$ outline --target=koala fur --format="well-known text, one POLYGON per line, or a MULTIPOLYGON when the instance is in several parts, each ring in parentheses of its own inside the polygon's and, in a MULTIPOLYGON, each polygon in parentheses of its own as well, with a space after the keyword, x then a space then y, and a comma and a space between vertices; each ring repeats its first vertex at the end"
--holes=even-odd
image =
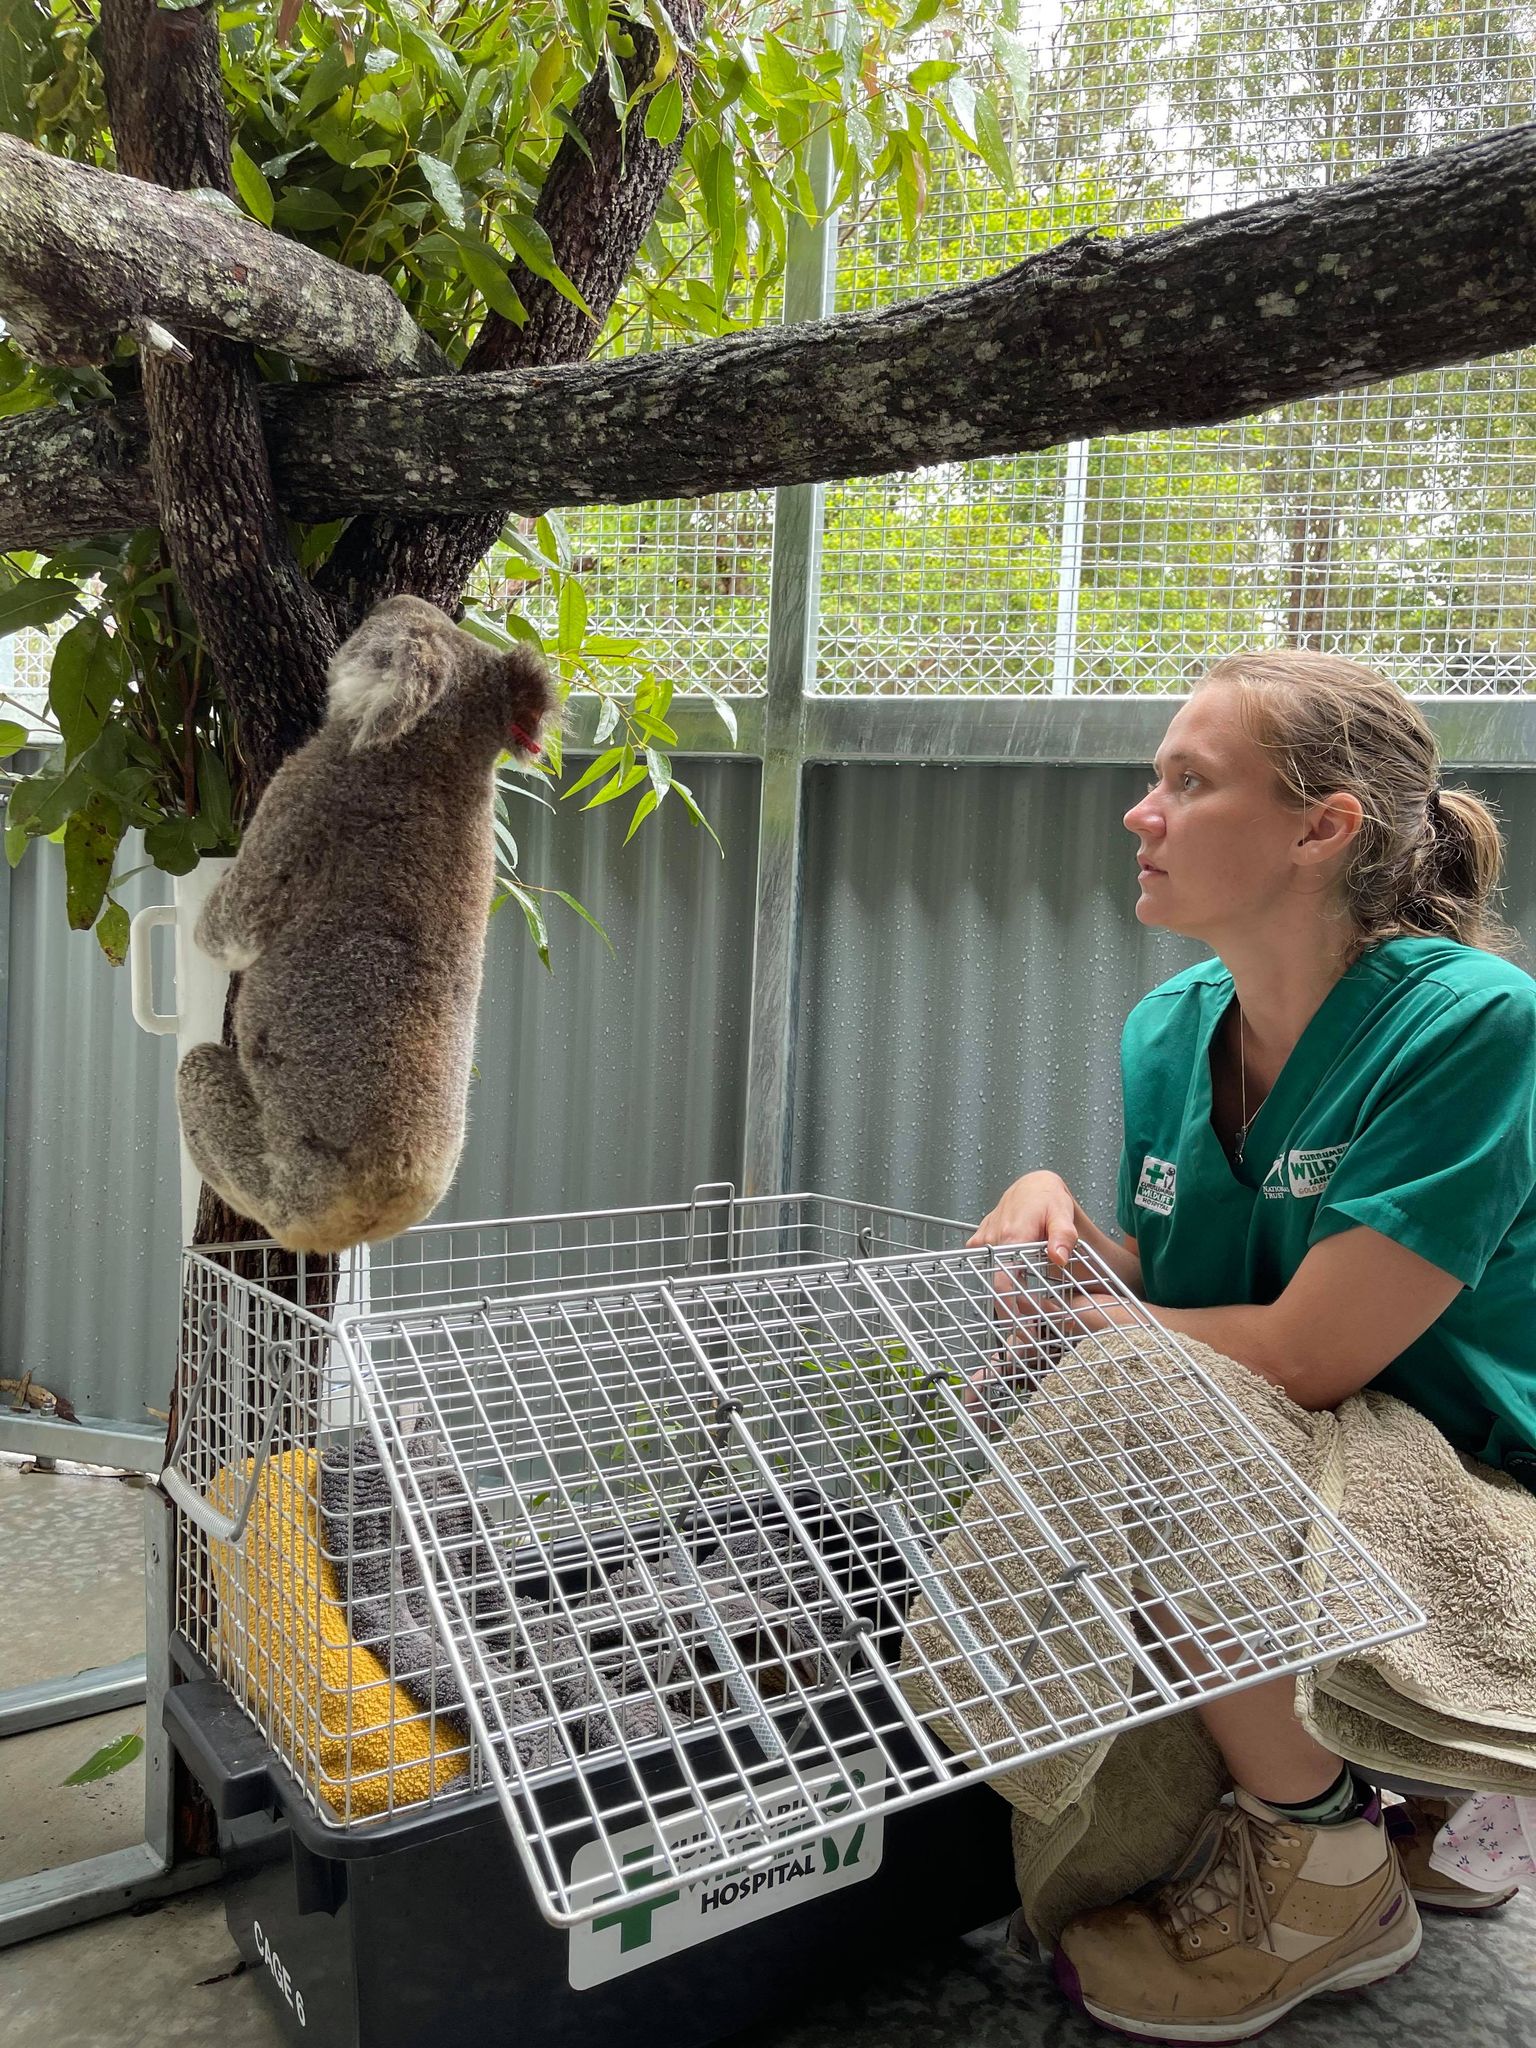
POLYGON ((279 768, 251 819, 235 862, 210 894, 194 931, 198 947, 240 977, 233 1014, 237 1049, 207 1043, 190 1048, 177 1071, 178 1102, 187 1149, 205 1181, 290 1250, 329 1252, 391 1237, 426 1216, 447 1192, 462 1148, 475 1023, 494 873, 494 765, 504 751, 530 760, 557 701, 544 665, 531 650, 496 651, 457 627, 433 605, 406 595, 383 602, 334 656, 325 726, 279 768))

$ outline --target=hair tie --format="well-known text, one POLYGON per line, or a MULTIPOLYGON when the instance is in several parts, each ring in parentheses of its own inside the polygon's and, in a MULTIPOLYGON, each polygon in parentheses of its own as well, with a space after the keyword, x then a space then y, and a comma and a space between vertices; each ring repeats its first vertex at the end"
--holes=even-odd
POLYGON ((1426 800, 1426 809, 1433 814, 1438 814, 1440 809, 1443 790, 1442 784, 1437 780, 1431 787, 1426 800))

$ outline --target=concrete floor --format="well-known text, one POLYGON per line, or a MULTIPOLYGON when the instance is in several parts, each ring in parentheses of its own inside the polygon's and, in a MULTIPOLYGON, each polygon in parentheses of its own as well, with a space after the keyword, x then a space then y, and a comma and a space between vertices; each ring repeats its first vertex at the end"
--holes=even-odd
MULTIPOLYGON (((142 2039, 219 2048, 267 2048, 304 2037, 287 2032, 267 1994, 264 1973, 243 1970, 226 1928, 216 1887, 154 1908, 69 1930, 0 1954, 0 2041, 44 2040, 50 2048, 93 2048, 142 2039)), ((119 1480, 28 1472, 0 1459, 0 1683, 10 1685, 125 1658, 143 1645, 141 1503, 138 1489, 119 1480)), ((1000 1925, 901 1964, 876 1982, 852 1983, 841 1997, 738 2035, 736 2048, 1086 2048, 1112 2039, 1063 2006, 1036 1964, 1007 1950, 1000 1925)), ((1536 1899, 1526 1894, 1500 1915, 1474 1923, 1427 1915, 1424 1949, 1411 1972, 1365 1994, 1317 2001, 1265 2037, 1276 2048, 1397 2048, 1407 2034, 1423 2048, 1528 2048, 1536 2034, 1536 1899)), ((0 1880, 135 1842, 142 1836, 142 1775, 136 1766, 94 1788, 64 1788, 60 1780, 112 1735, 143 1722, 128 1712, 0 1743, 0 1880)))

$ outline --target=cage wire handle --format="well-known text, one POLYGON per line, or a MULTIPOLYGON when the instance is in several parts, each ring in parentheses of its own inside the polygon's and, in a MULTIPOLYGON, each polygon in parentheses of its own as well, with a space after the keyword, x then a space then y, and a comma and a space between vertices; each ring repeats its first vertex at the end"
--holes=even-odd
MULTIPOLYGON (((688 1212, 688 1268, 691 1272, 706 1263, 699 1257, 700 1208, 726 1208, 726 1222, 728 1234, 733 1233, 737 1192, 734 1182, 698 1183, 693 1190, 688 1212)), ((728 1241, 726 1259, 729 1265, 730 1246, 728 1241)))
POLYGON ((194 1483, 175 1468, 183 1455, 197 1406, 211 1373, 214 1355, 212 1344, 189 1392, 185 1411, 168 1459, 157 1483, 194 1524, 216 1539, 233 1544, 240 1540, 249 1519, 265 1464, 270 1454, 280 1414, 292 1381, 296 1363, 296 1350, 291 1340, 269 1347, 286 1353, 286 1363, 267 1407, 265 1428, 252 1459, 249 1479, 232 1515, 221 1512, 194 1483))
POLYGON ((719 1411, 798 1538, 805 1553, 843 1620, 846 1644, 859 1641, 865 1657, 885 1687, 895 1709, 929 1765, 943 1775, 950 1761, 948 1753, 937 1747, 871 1642, 873 1628, 858 1616, 806 1530, 790 1498, 776 1476, 731 1395, 688 1322, 670 1286, 663 1282, 657 1289, 719 1403, 719 1411))

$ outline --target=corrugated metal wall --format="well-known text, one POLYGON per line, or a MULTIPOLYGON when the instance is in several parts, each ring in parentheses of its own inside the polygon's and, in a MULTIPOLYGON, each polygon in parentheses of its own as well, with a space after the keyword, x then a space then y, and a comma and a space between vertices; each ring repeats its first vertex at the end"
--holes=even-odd
MULTIPOLYGON (((1135 924, 1130 843, 1118 820, 1145 783, 1136 769, 845 767, 810 771, 794 1178, 797 1185, 973 1217, 1026 1165, 1054 1165, 1107 1222, 1117 1134, 1116 1061, 1120 1019, 1139 994, 1194 955, 1191 948, 1135 924)), ((677 812, 623 850, 619 808, 584 819, 518 807, 525 871, 570 889, 608 926, 618 961, 555 903, 556 975, 545 976, 510 908, 492 930, 468 1148, 447 1214, 468 1217, 677 1198, 699 1181, 736 1178, 743 1116, 758 779, 755 766, 691 764, 692 785, 727 846, 727 860, 677 812)), ((27 1369, 70 1392, 84 1413, 135 1423, 164 1400, 175 1316, 176 1161, 170 1044, 140 1035, 129 1017, 126 980, 64 926, 59 852, 35 848, 12 879, 3 1241, 0 1251, 0 1373, 27 1369)), ((1511 774, 1478 779, 1504 811, 1511 845, 1509 915, 1536 945, 1536 777, 1511 774)), ((153 898, 157 876, 127 888, 130 905, 153 898)))

